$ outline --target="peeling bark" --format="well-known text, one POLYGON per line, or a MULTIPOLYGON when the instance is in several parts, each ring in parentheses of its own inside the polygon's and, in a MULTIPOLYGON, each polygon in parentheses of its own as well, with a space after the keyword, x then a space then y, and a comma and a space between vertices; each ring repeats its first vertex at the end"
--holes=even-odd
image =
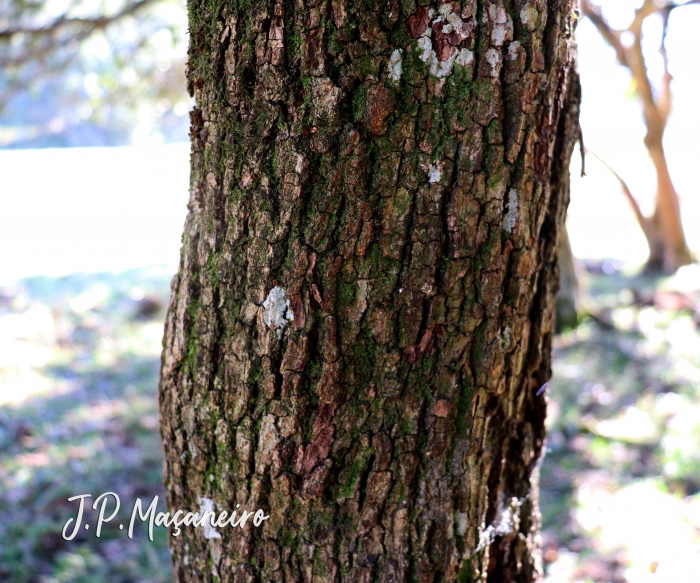
POLYGON ((534 393, 549 377, 555 294, 558 283, 557 245, 569 198, 568 164, 577 135, 579 88, 574 62, 571 0, 448 3, 295 0, 260 2, 191 0, 189 86, 198 104, 192 114, 191 192, 179 270, 173 281, 165 332, 160 391, 168 507, 196 509, 199 498, 211 499, 217 510, 264 508, 270 516, 260 528, 219 529, 221 538, 205 538, 202 529, 188 529, 171 541, 177 581, 286 582, 530 582, 542 578, 538 546, 537 469, 544 438, 545 400, 534 393))

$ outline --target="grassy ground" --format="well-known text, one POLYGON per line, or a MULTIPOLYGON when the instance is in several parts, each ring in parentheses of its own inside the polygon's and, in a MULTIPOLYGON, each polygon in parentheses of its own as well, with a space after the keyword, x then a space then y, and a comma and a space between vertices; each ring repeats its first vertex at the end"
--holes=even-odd
MULTIPOLYGON (((163 509, 162 456, 158 430, 157 385, 162 326, 170 275, 161 270, 140 270, 117 275, 73 276, 58 279, 34 278, 23 281, 13 289, 5 288, 0 297, 0 478, 0 580, 22 583, 35 582, 47 583, 158 582, 173 581, 165 529, 154 528, 154 542, 149 542, 145 524, 137 521, 133 540, 116 525, 128 523, 134 501, 140 496, 147 506, 156 494, 163 509), (123 506, 118 516, 104 527, 99 540, 92 531, 81 531, 73 541, 65 541, 60 534, 67 519, 77 513, 77 503, 66 502, 69 496, 90 493, 93 498, 111 490, 119 495, 123 506)), ((94 527, 96 517, 87 517, 94 527)))
POLYGON ((544 527, 543 538, 550 583, 597 582, 696 581, 700 566, 700 267, 692 266, 667 279, 626 276, 620 272, 588 274, 590 316, 579 327, 556 337, 553 380, 549 387, 547 454, 541 472, 541 503, 544 527))
MULTIPOLYGON (((172 578, 165 530, 156 528, 154 542, 149 542, 145 525, 138 521, 133 541, 116 526, 127 522, 136 497, 148 502, 157 494, 163 507, 160 440, 158 435, 157 380, 164 311, 168 296, 170 275, 166 270, 142 269, 114 275, 76 275, 59 279, 33 278, 0 290, 0 580, 21 583, 171 582, 172 578), (77 507, 66 498, 88 492, 94 497, 109 490, 119 494, 123 508, 97 540, 93 530, 80 533, 74 541, 63 541, 60 532, 77 507)), ((692 581, 700 569, 700 274, 697 268, 685 270, 673 279, 634 278, 605 267, 610 272, 588 274, 588 308, 594 317, 556 338, 554 377, 549 389, 548 450, 540 472, 544 554, 550 583, 599 582, 631 583, 692 581), (650 573, 651 562, 658 563, 657 573, 650 573)))

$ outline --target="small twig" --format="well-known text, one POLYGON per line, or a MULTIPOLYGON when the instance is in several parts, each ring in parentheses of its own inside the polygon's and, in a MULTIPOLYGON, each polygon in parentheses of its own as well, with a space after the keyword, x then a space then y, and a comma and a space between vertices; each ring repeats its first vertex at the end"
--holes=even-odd
POLYGON ((601 158, 594 152, 586 149, 586 153, 593 156, 597 159, 613 174, 620 184, 622 191, 629 203, 640 227, 642 229, 649 244, 651 246, 654 240, 654 235, 649 220, 642 212, 638 202, 631 192, 631 191, 625 180, 601 158))
POLYGON ((663 61, 664 71, 662 79, 663 84, 661 94, 658 103, 659 112, 665 124, 668 119, 671 109, 672 96, 671 87, 672 76, 669 71, 669 66, 667 51, 665 46, 668 30, 668 24, 672 8, 669 6, 661 12, 663 24, 662 36, 659 49, 663 61))
POLYGON ((700 0, 688 0, 688 1, 680 3, 670 3, 666 6, 672 10, 676 8, 682 7, 695 4, 700 4, 700 0))
POLYGON ((584 145, 582 127, 579 122, 578 131, 578 138, 580 147, 581 163, 582 164, 581 169, 581 177, 586 177, 585 166, 585 161, 586 149, 584 145))
POLYGON ((588 17, 611 47, 616 51, 617 59, 622 66, 627 66, 626 57, 626 50, 620 39, 620 32, 612 28, 602 14, 600 7, 593 4, 588 0, 581 0, 580 4, 582 13, 588 17))
POLYGON ((33 28, 16 27, 0 30, 0 39, 5 39, 19 33, 29 36, 49 36, 55 32, 72 25, 87 25, 90 31, 103 28, 115 21, 137 12, 142 8, 157 0, 138 0, 135 2, 129 2, 118 12, 110 16, 106 16, 102 15, 95 18, 69 18, 66 12, 58 17, 51 23, 45 26, 33 28))
POLYGON ((587 314, 590 318, 604 330, 620 332, 620 331, 614 323, 601 313, 597 313, 591 310, 589 310, 587 314))

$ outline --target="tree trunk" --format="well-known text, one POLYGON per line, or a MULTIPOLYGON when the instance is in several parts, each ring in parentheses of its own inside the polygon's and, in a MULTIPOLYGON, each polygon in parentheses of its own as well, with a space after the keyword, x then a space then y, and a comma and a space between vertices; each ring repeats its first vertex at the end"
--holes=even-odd
POLYGON ((686 242, 681 216, 678 197, 670 175, 661 139, 656 144, 647 140, 647 147, 657 175, 657 186, 655 202, 655 209, 650 221, 656 236, 650 244, 650 255, 647 265, 647 271, 674 274, 679 268, 692 262, 692 257, 686 242))
MULTIPOLYGON (((665 48, 663 41, 661 47, 665 65, 665 75, 663 81, 664 90, 659 98, 655 98, 649 78, 641 45, 641 26, 644 19, 637 17, 631 28, 635 31, 635 42, 627 51, 627 63, 636 83, 637 91, 642 101, 642 112, 647 131, 644 142, 655 169, 657 182, 654 213, 650 221, 654 236, 649 242, 650 254, 646 270, 652 272, 675 273, 679 267, 691 263, 692 258, 686 242, 682 224, 678 196, 671 178, 663 146, 663 138, 668 120, 671 99, 670 82, 671 78, 667 68, 665 48)), ((649 10, 654 10, 652 0, 646 0, 645 4, 650 6, 649 10)))
POLYGON ((202 498, 212 499, 216 512, 261 508, 271 517, 259 527, 219 528, 220 539, 200 527, 170 538, 177 581, 274 582, 526 582, 539 580, 537 468, 544 440, 545 399, 535 392, 549 377, 555 294, 558 283, 557 245, 569 198, 568 164, 577 135, 579 87, 574 67, 572 0, 525 0, 417 6, 412 0, 373 2, 360 0, 190 1, 190 90, 197 100, 192 119, 191 194, 179 270, 173 281, 165 332, 160 391, 168 505, 172 509, 199 510, 202 498))

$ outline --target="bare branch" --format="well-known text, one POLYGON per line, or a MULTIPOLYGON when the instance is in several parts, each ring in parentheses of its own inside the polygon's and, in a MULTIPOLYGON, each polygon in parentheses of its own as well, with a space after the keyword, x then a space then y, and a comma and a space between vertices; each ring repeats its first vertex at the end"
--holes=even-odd
POLYGON ((635 17, 627 30, 633 33, 635 38, 635 44, 641 41, 641 29, 645 19, 652 14, 657 13, 660 9, 654 0, 645 0, 642 6, 635 11, 635 17))
POLYGON ((596 27, 601 35, 616 52, 617 58, 621 65, 627 66, 626 59, 626 50, 620 39, 620 31, 612 28, 602 14, 600 7, 591 3, 589 0, 581 0, 580 5, 582 13, 589 18, 596 27))
POLYGON ((652 219, 645 217, 624 180, 602 160, 601 161, 617 178, 649 245, 650 253, 649 265, 658 264, 672 271, 690 261, 681 223, 677 197, 669 173, 663 149, 663 137, 671 107, 671 81, 665 44, 670 11, 677 8, 693 4, 700 4, 700 0, 689 0, 680 4, 655 0, 645 0, 635 13, 633 21, 624 32, 612 29, 602 15, 600 7, 591 4, 589 0, 580 0, 583 14, 589 17, 604 38, 617 52, 619 62, 630 71, 636 86, 636 93, 642 104, 643 117, 647 130, 644 141, 655 168, 658 182, 655 214, 652 219), (642 47, 642 30, 644 20, 653 14, 659 14, 663 20, 664 29, 659 50, 663 58, 664 70, 661 89, 655 93, 650 81, 642 47), (622 43, 623 33, 632 36, 631 43, 622 43))
POLYGON ((651 248, 651 246, 656 237, 652 226, 649 219, 643 214, 637 200, 636 200, 624 179, 602 159, 594 152, 586 149, 586 154, 591 155, 601 162, 615 177, 619 182, 622 191, 629 203, 632 209, 633 213, 651 248))
POLYGON ((652 14, 656 13, 658 9, 653 0, 646 0, 641 8, 636 11, 634 20, 628 29, 634 36, 634 43, 627 49, 628 65, 636 84, 637 93, 642 100, 643 112, 648 133, 647 138, 656 141, 661 140, 665 127, 665 122, 658 108, 657 103, 649 77, 641 43, 643 21, 652 14))
POLYGON ((659 50, 663 60, 664 72, 662 78, 662 84, 661 93, 658 100, 658 107, 659 113, 665 124, 667 121, 671 111, 672 97, 671 86, 672 76, 669 71, 668 57, 665 43, 667 35, 669 18, 672 10, 670 6, 660 12, 663 20, 663 30, 659 50))
POLYGON ((578 133, 578 138, 580 151, 581 161, 581 177, 586 177, 585 166, 585 161, 586 149, 584 145, 584 141, 582 127, 579 122, 578 133))
POLYGON ((589 18, 606 41, 616 52, 619 63, 631 71, 637 85, 638 92, 646 108, 645 114, 647 121, 661 128, 665 127, 671 107, 671 94, 670 85, 672 78, 668 69, 668 62, 665 44, 669 17, 672 10, 678 8, 695 4, 700 4, 700 0, 689 0, 681 3, 671 2, 661 5, 654 0, 645 0, 643 4, 635 13, 634 19, 626 31, 633 33, 634 41, 631 47, 625 47, 621 41, 621 31, 612 28, 604 17, 600 7, 591 3, 590 0, 580 0, 581 12, 589 18), (664 75, 662 81, 662 91, 657 103, 647 74, 647 70, 641 47, 641 32, 643 21, 652 14, 660 14, 664 21, 664 28, 660 51, 662 55, 664 64, 664 75))
POLYGON ((69 18, 66 13, 58 17, 51 23, 45 26, 32 28, 17 27, 0 30, 0 40, 10 38, 16 34, 21 34, 34 37, 50 36, 55 33, 72 26, 86 26, 92 31, 104 28, 114 22, 126 16, 133 15, 148 5, 158 0, 136 0, 135 2, 129 3, 123 7, 123 9, 113 15, 107 16, 102 15, 94 18, 69 18))
POLYGON ((671 10, 677 8, 695 4, 700 4, 700 0, 688 0, 688 1, 680 3, 670 3, 665 7, 671 10))

